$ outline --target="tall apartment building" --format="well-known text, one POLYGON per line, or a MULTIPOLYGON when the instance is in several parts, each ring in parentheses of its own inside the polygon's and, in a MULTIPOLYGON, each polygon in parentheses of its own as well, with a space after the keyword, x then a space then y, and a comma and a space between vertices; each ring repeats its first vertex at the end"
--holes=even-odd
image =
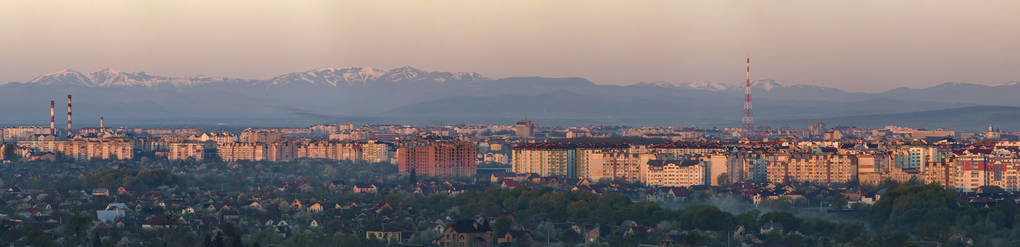
POLYGON ((597 158, 596 167, 591 169, 593 174, 601 174, 601 177, 590 177, 593 179, 609 179, 635 181, 640 181, 642 173, 642 166, 646 165, 650 161, 656 159, 656 155, 651 153, 633 152, 614 150, 608 150, 594 154, 597 158))
POLYGON ((705 163, 698 159, 687 159, 683 160, 651 160, 641 167, 641 182, 646 185, 652 186, 671 187, 687 187, 707 184, 709 178, 705 163))
POLYGON ((519 144, 514 148, 512 159, 513 160, 512 167, 513 171, 518 174, 533 173, 543 176, 576 176, 576 146, 568 144, 534 143, 528 144, 519 144))
POLYGON ((970 154, 961 154, 956 157, 955 163, 956 167, 955 182, 954 186, 959 189, 965 191, 974 191, 983 186, 997 186, 1006 190, 1012 191, 1016 191, 1020 190, 1020 162, 1020 158, 1009 155, 998 155, 990 153, 972 153, 970 154))
POLYGON ((297 157, 301 158, 316 159, 330 159, 337 160, 336 151, 336 143, 332 143, 327 141, 313 141, 304 143, 297 148, 297 157))
POLYGON ((264 144, 239 142, 241 143, 226 143, 218 145, 218 154, 223 161, 237 161, 241 160, 250 161, 258 161, 267 160, 268 156, 268 147, 264 144))
POLYGON ((729 167, 729 157, 724 154, 713 154, 706 157, 705 158, 707 161, 709 185, 713 186, 726 185, 731 182, 729 178, 725 181, 720 181, 726 184, 721 184, 718 179, 724 172, 729 176, 734 176, 728 174, 734 174, 729 172, 728 165, 729 167))
MULTIPOLYGON (((721 157, 716 157, 721 155, 725 157, 725 161, 724 168, 729 178, 728 183, 732 183, 744 181, 765 181, 767 164, 766 155, 762 153, 744 153, 735 153, 713 154, 709 156, 712 160, 711 167, 718 170, 717 163, 724 159, 721 157)), ((718 176, 718 171, 713 171, 712 174, 717 174, 711 179, 715 180, 718 176)))
POLYGON ((854 156, 857 160, 858 178, 859 183, 865 185, 876 185, 882 182, 882 177, 880 171, 877 167, 876 156, 869 154, 862 154, 854 156))
MULTIPOLYGON (((632 174, 631 178, 636 180, 639 164, 638 157, 631 155, 644 151, 631 150, 630 145, 615 143, 605 144, 601 143, 585 144, 557 143, 526 143, 516 145, 513 149, 511 161, 514 173, 533 173, 543 176, 555 176, 582 177, 594 179, 612 178, 626 174, 632 174), (628 167, 633 168, 631 173, 624 172, 628 167)), ((652 159, 647 157, 644 161, 652 159)), ((654 159, 654 155, 649 154, 654 159)))
POLYGON ((290 161, 295 159, 300 158, 300 146, 298 143, 287 141, 280 141, 267 144, 267 161, 280 162, 290 161))
POLYGON ((338 160, 343 160, 358 161, 363 159, 363 154, 360 143, 353 143, 343 142, 341 143, 336 143, 333 147, 331 156, 338 160))
POLYGON ((516 123, 513 128, 516 135, 522 137, 534 137, 535 132, 534 128, 534 124, 530 121, 526 120, 523 120, 516 123))
POLYGON ((390 156, 389 145, 385 143, 378 142, 371 140, 364 143, 360 143, 359 145, 361 152, 359 160, 362 160, 373 163, 390 163, 390 156))
POLYGON ((413 172, 417 175, 455 177, 453 176, 466 177, 475 176, 475 147, 472 143, 455 141, 438 141, 420 145, 399 147, 396 154, 397 158, 399 172, 406 174, 413 172))
POLYGON ((611 151, 596 149, 579 149, 575 151, 576 158, 575 173, 578 177, 582 177, 597 180, 604 178, 603 169, 602 153, 611 151))
POLYGON ((777 154, 774 161, 767 166, 767 181, 775 183, 802 182, 810 182, 827 184, 830 183, 845 183, 856 179, 857 169, 851 156, 847 155, 830 154, 826 155, 808 154, 777 154))
POLYGON ((935 183, 943 186, 947 188, 956 188, 956 183, 955 185, 958 170, 957 170, 954 162, 937 162, 927 164, 925 170, 921 172, 921 179, 924 183, 929 184, 935 183))
POLYGON ((931 163, 944 161, 943 154, 937 147, 932 146, 911 145, 913 146, 904 146, 898 149, 894 150, 895 159, 895 166, 899 168, 912 169, 923 171, 925 170, 925 165, 931 163))
POLYGON ((206 149, 204 143, 196 143, 193 142, 189 143, 169 143, 169 150, 167 156, 169 160, 185 160, 192 159, 196 161, 202 161, 206 156, 206 149))

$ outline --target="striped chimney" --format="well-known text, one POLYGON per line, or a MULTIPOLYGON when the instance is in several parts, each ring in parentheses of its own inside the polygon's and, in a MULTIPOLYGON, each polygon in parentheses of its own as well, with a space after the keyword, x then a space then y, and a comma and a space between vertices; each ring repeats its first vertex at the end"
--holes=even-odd
POLYGON ((67 97, 67 137, 71 137, 73 133, 72 130, 72 95, 69 94, 67 97))
POLYGON ((55 105, 55 101, 51 100, 50 103, 50 117, 51 115, 50 124, 50 135, 54 135, 55 137, 55 110, 54 112, 55 105))

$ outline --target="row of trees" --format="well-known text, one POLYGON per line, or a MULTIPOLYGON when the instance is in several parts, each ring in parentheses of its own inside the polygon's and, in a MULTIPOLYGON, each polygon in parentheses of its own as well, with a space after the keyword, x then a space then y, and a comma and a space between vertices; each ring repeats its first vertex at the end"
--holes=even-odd
POLYGON ((150 170, 138 170, 127 168, 114 169, 104 170, 85 176, 84 181, 86 186, 109 188, 117 186, 124 186, 129 188, 144 189, 150 189, 162 186, 170 186, 187 185, 188 180, 173 174, 170 171, 162 169, 150 170))

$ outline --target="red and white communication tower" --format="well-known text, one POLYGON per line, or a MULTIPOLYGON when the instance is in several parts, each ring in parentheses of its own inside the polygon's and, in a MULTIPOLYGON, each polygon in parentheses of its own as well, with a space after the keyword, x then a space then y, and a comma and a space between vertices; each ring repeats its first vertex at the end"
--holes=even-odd
POLYGON ((754 130, 754 124, 752 108, 751 90, 750 77, 749 73, 750 69, 749 68, 750 60, 748 56, 746 59, 746 75, 745 88, 744 111, 742 121, 742 126, 744 130, 746 135, 751 135, 754 130))

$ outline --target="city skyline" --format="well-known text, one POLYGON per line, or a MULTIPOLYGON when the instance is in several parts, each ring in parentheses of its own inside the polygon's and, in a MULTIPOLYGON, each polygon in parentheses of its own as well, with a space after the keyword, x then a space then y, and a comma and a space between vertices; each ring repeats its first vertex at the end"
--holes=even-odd
POLYGON ((322 67, 363 66, 385 68, 411 66, 433 71, 469 71, 499 78, 518 76, 583 77, 599 84, 618 85, 658 81, 739 83, 740 57, 749 55, 758 61, 752 78, 768 78, 791 84, 821 85, 856 92, 879 92, 899 87, 922 88, 946 82, 968 82, 994 86, 1020 80, 1019 72, 1008 67, 1020 61, 1013 44, 1020 43, 1020 34, 1002 31, 1020 29, 1017 18, 1009 13, 1020 5, 1011 1, 968 3, 917 1, 832 2, 790 1, 776 3, 706 2, 690 1, 586 4, 575 2, 445 2, 462 5, 456 9, 428 2, 381 3, 356 1, 339 3, 310 1, 281 3, 250 1, 222 5, 188 1, 155 3, 109 2, 98 4, 67 2, 3 2, 0 28, 5 34, 0 45, 13 48, 0 61, 0 82, 27 81, 35 76, 63 69, 93 71, 108 67, 126 71, 138 71, 175 76, 203 75, 260 79, 293 71, 322 67))
POLYGON ((0 0, 0 229, 0 246, 97 246, 232 247, 288 246, 553 247, 607 246, 666 247, 739 246, 1020 246, 1020 69, 1020 1, 864 0, 860 1, 612 0, 412 0, 404 1, 326 0, 34 1, 0 0))

